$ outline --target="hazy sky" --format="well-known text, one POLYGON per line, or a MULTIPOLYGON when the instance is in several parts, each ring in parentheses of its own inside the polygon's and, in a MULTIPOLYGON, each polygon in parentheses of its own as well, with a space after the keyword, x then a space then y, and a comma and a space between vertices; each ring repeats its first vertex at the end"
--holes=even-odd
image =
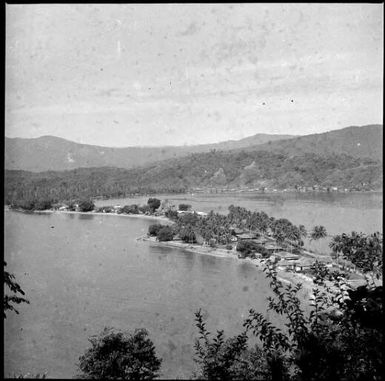
POLYGON ((382 123, 383 93, 383 4, 274 4, 157 4, 41 5, 6 5, 6 137, 37 137, 43 135, 53 135, 84 143, 110 146, 199 144, 241 138, 259 133, 288 134, 310 134, 356 125, 382 123))

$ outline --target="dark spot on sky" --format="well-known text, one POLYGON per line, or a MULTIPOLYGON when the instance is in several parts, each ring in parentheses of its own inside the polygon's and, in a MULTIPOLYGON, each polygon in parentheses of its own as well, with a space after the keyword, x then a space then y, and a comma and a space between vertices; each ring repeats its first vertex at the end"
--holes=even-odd
POLYGON ((265 102, 263 102, 262 105, 265 105, 265 102))
POLYGON ((292 98, 291 102, 293 103, 294 101, 292 98))
POLYGON ((103 71, 103 68, 100 68, 100 71, 103 71))
POLYGON ((248 286, 244 286, 242 289, 242 291, 246 291, 245 292, 249 290, 249 287, 248 286))

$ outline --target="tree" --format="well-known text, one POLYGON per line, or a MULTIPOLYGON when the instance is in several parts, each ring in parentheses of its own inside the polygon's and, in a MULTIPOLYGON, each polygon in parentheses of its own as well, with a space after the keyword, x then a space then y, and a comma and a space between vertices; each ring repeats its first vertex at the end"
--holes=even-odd
POLYGON ((171 209, 167 209, 165 212, 165 216, 170 219, 174 221, 176 221, 178 219, 178 215, 177 211, 171 209))
POLYGON ((325 227, 323 226, 314 226, 314 227, 310 234, 310 239, 313 240, 318 240, 326 237, 327 236, 327 232, 325 227))
POLYGON ((134 204, 130 205, 126 205, 122 208, 120 209, 120 213, 127 214, 139 214, 139 210, 138 205, 134 204))
POLYGON ((157 236, 158 232, 165 226, 161 224, 153 224, 149 226, 148 233, 151 236, 157 236))
POLYGON ((95 204, 90 200, 83 200, 79 202, 79 210, 82 212, 89 212, 95 209, 95 204))
POLYGON ((299 225, 298 227, 300 235, 302 238, 306 238, 307 236, 307 231, 304 225, 299 225))
POLYGON ((15 279, 15 276, 6 271, 5 268, 7 264, 4 260, 4 285, 15 295, 11 295, 5 294, 4 297, 4 317, 6 318, 6 310, 14 311, 17 315, 19 313, 14 306, 14 304, 26 303, 29 304, 28 300, 22 297, 18 296, 18 294, 25 296, 25 293, 15 279))
POLYGON ((249 349, 247 344, 248 338, 245 332, 229 339, 225 339, 223 330, 218 330, 213 339, 210 338, 211 334, 207 329, 200 310, 195 313, 196 319, 196 323, 199 333, 199 338, 195 340, 195 354, 194 361, 199 365, 199 370, 197 378, 207 380, 230 380, 234 379, 253 380, 270 380, 269 371, 266 359, 262 351, 257 347, 249 349))
POLYGON ((346 259, 350 261, 359 269, 364 273, 372 277, 372 281, 374 282, 374 277, 379 279, 382 273, 383 260, 382 259, 382 243, 383 239, 381 234, 379 232, 368 235, 361 233, 353 232, 350 234, 335 235, 329 245, 333 252, 338 255, 341 254, 346 259))
POLYGON ((159 208, 161 204, 161 200, 160 200, 156 198, 149 198, 147 202, 147 204, 150 208, 150 210, 152 213, 157 209, 159 208))
POLYGON ((140 205, 142 206, 138 206, 139 213, 140 212, 142 212, 144 214, 151 212, 151 209, 149 205, 140 205))
POLYGON ((154 344, 148 337, 148 332, 144 329, 137 329, 132 335, 126 332, 116 331, 112 328, 106 328, 99 334, 89 338, 91 346, 79 359, 78 369, 83 373, 79 377, 90 379, 128 379, 151 380, 157 377, 161 364, 161 360, 156 355, 154 344))
POLYGON ((169 241, 173 240, 174 234, 174 233, 171 227, 167 226, 163 226, 158 232, 157 235, 157 239, 160 241, 169 241))
MULTIPOLYGON (((358 319, 354 319, 349 304, 349 300, 355 291, 350 289, 342 273, 336 272, 331 273, 324 265, 315 266, 315 271, 322 270, 316 274, 316 281, 317 287, 312 290, 312 309, 308 317, 301 307, 301 299, 298 294, 301 284, 283 286, 277 277, 275 267, 269 263, 265 269, 275 296, 269 298, 269 309, 287 318, 286 330, 282 330, 272 325, 261 313, 251 310, 249 316, 245 321, 245 327, 261 340, 263 349, 268 359, 274 356, 280 360, 283 367, 282 379, 307 380, 379 380, 383 371, 382 354, 383 334, 381 330, 377 328, 363 326, 358 319), (326 280, 332 281, 332 288, 326 284, 326 280)), ((378 323, 382 306, 382 300, 377 296, 376 300, 381 307, 376 309, 378 323)))
POLYGON ((34 203, 34 209, 37 210, 47 210, 52 208, 52 200, 44 199, 40 200, 39 200, 34 203))
POLYGON ((182 204, 184 203, 180 204, 179 205, 179 211, 187 211, 191 209, 191 205, 187 204, 182 204))
POLYGON ((71 201, 68 205, 68 210, 70 211, 74 211, 76 210, 76 206, 75 202, 71 201))

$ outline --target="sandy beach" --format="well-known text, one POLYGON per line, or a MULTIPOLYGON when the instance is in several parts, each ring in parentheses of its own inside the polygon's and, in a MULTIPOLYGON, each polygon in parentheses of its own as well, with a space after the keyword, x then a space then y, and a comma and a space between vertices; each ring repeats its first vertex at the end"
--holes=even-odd
POLYGON ((45 214, 73 214, 90 215, 113 216, 124 217, 135 218, 146 219, 157 220, 169 224, 173 222, 166 217, 162 216, 155 216, 139 214, 140 215, 134 214, 121 214, 113 213, 91 212, 68 211, 49 210, 39 211, 27 211, 16 209, 10 209, 9 207, 5 206, 4 210, 7 211, 11 210, 24 213, 45 214))
MULTIPOLYGON (((180 241, 171 241, 161 242, 157 241, 155 237, 149 237, 147 235, 136 238, 138 240, 146 241, 157 245, 186 250, 197 254, 215 256, 213 257, 229 258, 240 261, 246 261, 256 266, 258 270, 262 271, 265 263, 261 259, 243 258, 238 258, 238 253, 234 250, 229 250, 217 248, 212 248, 208 246, 203 246, 184 243, 180 241)), ((294 284, 301 283, 304 291, 309 294, 315 286, 311 278, 303 274, 298 273, 288 272, 277 267, 277 274, 280 281, 287 284, 294 284)))

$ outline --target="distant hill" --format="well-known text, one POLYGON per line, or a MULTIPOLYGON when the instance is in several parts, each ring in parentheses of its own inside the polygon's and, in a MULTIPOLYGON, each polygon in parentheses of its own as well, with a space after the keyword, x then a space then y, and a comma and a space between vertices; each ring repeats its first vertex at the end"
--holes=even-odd
POLYGON ((383 125, 369 125, 360 127, 353 126, 324 133, 302 136, 287 140, 281 140, 247 147, 248 150, 253 150, 267 151, 285 154, 289 156, 307 153, 314 153, 325 157, 334 154, 345 154, 353 157, 368 158, 382 161, 383 153, 383 125))
POLYGON ((128 169, 154 163, 172 158, 182 157, 192 153, 202 153, 214 150, 232 150, 265 151, 287 155, 288 157, 301 155, 307 153, 314 153, 324 157, 336 154, 345 154, 352 157, 367 158, 382 161, 382 142, 383 136, 382 125, 370 125, 359 127, 349 127, 324 133, 301 136, 259 134, 236 141, 229 141, 213 144, 189 146, 139 147, 114 148, 75 143, 58 137, 48 136, 33 139, 11 138, 5 138, 5 169, 25 170, 36 172, 51 170, 58 171, 86 167, 115 167, 128 169))
POLYGON ((255 151, 211 151, 207 153, 194 153, 184 157, 167 160, 140 168, 129 169, 109 168, 82 168, 68 171, 44 172, 39 173, 9 170, 5 170, 5 202, 10 203, 16 200, 45 199, 54 199, 59 201, 92 197, 122 197, 137 194, 184 192, 198 188, 245 188, 293 189, 304 186, 309 187, 315 186, 347 188, 353 190, 381 190, 383 179, 381 162, 371 159, 357 158, 343 154, 334 154, 326 157, 311 153, 288 157, 283 154, 257 150, 255 151))
POLYGON ((207 152, 213 149, 220 150, 238 149, 283 139, 289 139, 295 136, 287 135, 258 134, 247 138, 236 141, 229 141, 213 144, 190 146, 141 147, 114 148, 90 145, 77 143, 53 136, 45 136, 33 139, 15 138, 5 138, 5 169, 25 170, 36 172, 51 170, 59 171, 85 167, 101 167, 108 166, 128 169, 171 158, 181 157, 191 153, 207 152))

